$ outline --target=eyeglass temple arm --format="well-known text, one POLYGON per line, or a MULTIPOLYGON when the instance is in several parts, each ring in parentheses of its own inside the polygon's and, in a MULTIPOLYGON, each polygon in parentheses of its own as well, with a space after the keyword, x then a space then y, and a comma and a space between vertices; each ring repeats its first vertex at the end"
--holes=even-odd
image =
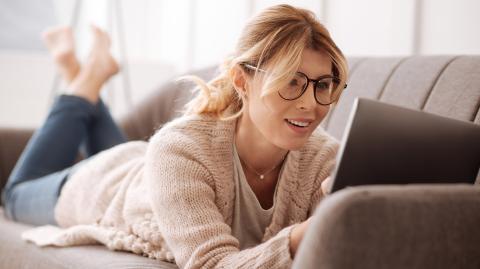
MULTIPOLYGON (((251 65, 247 63, 240 63, 243 65, 248 68, 252 70, 258 70, 256 71, 266 72, 266 71, 262 69, 255 66, 251 65)), ((348 84, 345 83, 344 88, 345 89, 347 88, 348 84)))

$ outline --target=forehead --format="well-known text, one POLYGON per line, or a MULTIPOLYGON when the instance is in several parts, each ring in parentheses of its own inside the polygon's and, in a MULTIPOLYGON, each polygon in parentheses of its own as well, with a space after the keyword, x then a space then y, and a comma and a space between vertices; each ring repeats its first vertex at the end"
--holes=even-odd
POLYGON ((313 50, 308 48, 303 51, 302 60, 298 71, 303 73, 307 75, 308 77, 312 78, 316 78, 325 75, 330 75, 332 71, 332 62, 328 54, 323 51, 313 50))

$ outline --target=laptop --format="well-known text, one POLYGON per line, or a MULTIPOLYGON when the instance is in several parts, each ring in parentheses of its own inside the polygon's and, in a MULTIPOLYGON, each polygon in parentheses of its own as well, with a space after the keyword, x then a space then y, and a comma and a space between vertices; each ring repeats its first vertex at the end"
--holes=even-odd
POLYGON ((392 105, 369 99, 357 98, 354 103, 337 157, 337 164, 332 176, 332 181, 331 193, 350 186, 388 184, 443 183, 469 183, 474 184, 479 173, 480 163, 480 126, 473 123, 448 118, 420 111, 413 110, 392 105))

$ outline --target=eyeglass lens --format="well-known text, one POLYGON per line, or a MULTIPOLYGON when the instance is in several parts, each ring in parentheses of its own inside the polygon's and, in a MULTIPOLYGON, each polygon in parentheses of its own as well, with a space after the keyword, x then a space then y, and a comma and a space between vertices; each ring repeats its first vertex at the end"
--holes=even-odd
MULTIPOLYGON (((337 96, 336 92, 338 92, 338 83, 336 83, 335 79, 331 77, 327 77, 319 80, 314 84, 315 90, 315 99, 321 104, 329 104, 335 101, 338 96, 337 96)), ((281 96, 285 99, 289 100, 293 100, 299 98, 303 93, 306 87, 308 82, 308 78, 302 74, 297 73, 288 84, 288 85, 279 92, 281 96)))

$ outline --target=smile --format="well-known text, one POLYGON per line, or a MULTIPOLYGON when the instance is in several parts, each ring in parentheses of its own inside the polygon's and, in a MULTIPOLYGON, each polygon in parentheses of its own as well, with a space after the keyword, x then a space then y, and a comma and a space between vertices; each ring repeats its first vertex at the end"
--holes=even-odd
POLYGON ((310 122, 298 121, 287 119, 286 120, 288 123, 297 127, 301 127, 302 128, 307 127, 312 123, 310 122))

